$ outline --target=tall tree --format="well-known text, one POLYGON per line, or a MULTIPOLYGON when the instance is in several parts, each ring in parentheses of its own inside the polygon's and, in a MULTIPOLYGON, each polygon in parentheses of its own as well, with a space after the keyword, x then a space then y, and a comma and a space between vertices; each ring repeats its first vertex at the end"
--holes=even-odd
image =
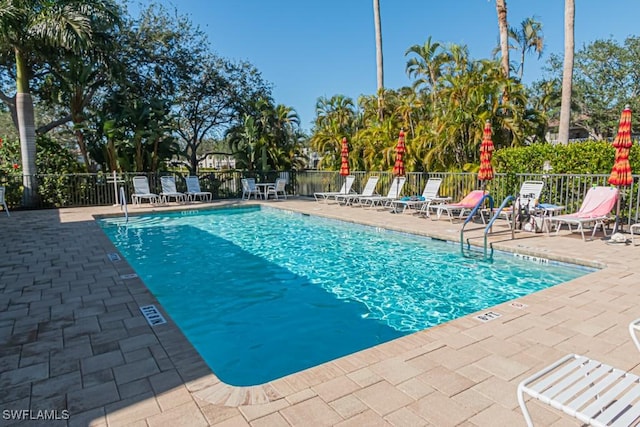
POLYGON ((411 54, 415 56, 408 60, 406 66, 406 73, 411 78, 416 78, 413 87, 416 90, 426 90, 429 94, 433 103, 435 104, 436 98, 436 84, 442 73, 442 69, 444 64, 451 59, 449 53, 445 51, 439 42, 433 42, 429 36, 423 46, 413 44, 405 53, 405 57, 411 54))
POLYGON ((575 0, 565 0, 565 8, 564 29, 565 33, 564 54, 562 85, 561 106, 559 127, 558 136, 558 142, 564 144, 568 144, 571 110, 571 99, 574 58, 574 35, 575 13, 575 0))
POLYGON ((544 46, 544 40, 542 30, 542 24, 530 17, 522 21, 519 27, 511 27, 509 30, 509 37, 517 44, 513 48, 518 50, 520 54, 520 63, 517 69, 519 79, 522 80, 526 53, 533 51, 538 54, 538 59, 542 55, 544 46))
POLYGON ((31 81, 34 77, 34 67, 48 63, 52 56, 57 57, 56 51, 61 50, 76 54, 80 54, 93 44, 95 23, 115 22, 118 15, 118 6, 110 0, 69 0, 56 2, 48 0, 3 0, 0 5, 0 51, 13 55, 15 69, 16 93, 13 98, 3 93, 0 97, 9 107, 14 109, 20 137, 24 188, 24 206, 34 206, 37 202, 37 195, 35 154, 36 150, 34 109, 31 93, 31 81))
POLYGON ((183 154, 187 159, 188 166, 192 174, 197 173, 198 163, 210 153, 203 153, 200 148, 205 141, 218 139, 225 134, 233 127, 243 122, 247 114, 255 113, 253 106, 256 100, 271 99, 271 86, 263 80, 258 70, 251 64, 247 62, 234 63, 225 59, 213 55, 202 59, 201 63, 193 68, 191 78, 180 83, 176 101, 177 127, 176 132, 180 138, 183 149, 183 154))
POLYGON ((498 21, 500 40, 501 62, 504 75, 508 78, 510 70, 509 59, 508 27, 507 16, 507 9, 506 0, 496 0, 496 6, 498 21))
POLYGON ((379 116, 382 121, 383 99, 384 80, 383 61, 382 36, 379 0, 373 0, 374 18, 376 45, 377 80, 377 91, 379 99, 378 100, 379 105, 378 109, 379 116))

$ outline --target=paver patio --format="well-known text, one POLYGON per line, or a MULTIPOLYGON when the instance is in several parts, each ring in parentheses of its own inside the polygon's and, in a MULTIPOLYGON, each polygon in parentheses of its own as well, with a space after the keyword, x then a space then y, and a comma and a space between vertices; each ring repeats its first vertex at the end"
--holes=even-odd
MULTIPOLYGON (((323 426, 425 425, 442 426, 516 426, 525 424, 515 396, 519 381, 567 353, 582 353, 617 367, 639 373, 640 356, 627 333, 627 324, 640 316, 640 246, 608 244, 600 239, 583 243, 579 234, 554 236, 518 232, 514 241, 504 231, 491 238, 496 249, 602 267, 599 271, 516 300, 526 306, 520 309, 507 302, 491 309, 503 315, 484 324, 471 315, 324 364, 257 387, 231 387, 219 381, 164 311, 167 324, 150 327, 138 307, 151 304, 161 307, 139 279, 126 276, 134 272, 125 260, 111 261, 107 254, 118 252, 94 221, 93 215, 119 214, 119 206, 12 212, 11 218, 0 215, 0 295, 0 425, 140 426, 323 426)), ((309 199, 266 202, 271 206, 458 241, 460 225, 378 210, 322 204, 309 199)), ((533 421, 546 426, 580 425, 576 421, 534 401, 530 405, 533 421)), ((130 208, 131 214, 148 210, 187 209, 251 203, 238 200, 164 208, 130 208)), ((468 234, 476 243, 482 240, 477 231, 468 234)))

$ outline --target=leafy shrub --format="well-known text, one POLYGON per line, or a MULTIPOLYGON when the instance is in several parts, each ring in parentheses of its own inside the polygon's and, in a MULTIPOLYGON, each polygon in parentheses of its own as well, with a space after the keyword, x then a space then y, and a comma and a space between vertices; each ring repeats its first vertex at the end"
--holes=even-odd
MULTIPOLYGON (((602 141, 573 142, 566 145, 560 144, 539 143, 524 147, 510 148, 504 148, 496 151, 493 158, 494 165, 496 172, 511 173, 542 173, 544 162, 549 161, 552 167, 551 174, 605 174, 610 173, 614 162, 615 149, 610 142, 602 141)), ((635 143, 630 152, 630 162, 632 170, 640 174, 640 149, 635 143)))

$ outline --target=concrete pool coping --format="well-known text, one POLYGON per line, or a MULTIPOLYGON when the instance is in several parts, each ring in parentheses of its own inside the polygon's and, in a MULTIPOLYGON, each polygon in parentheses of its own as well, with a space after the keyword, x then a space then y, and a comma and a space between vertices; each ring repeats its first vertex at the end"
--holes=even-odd
MULTIPOLYGON (((518 232, 513 242, 505 231, 490 238, 496 249, 602 268, 603 270, 490 309, 502 316, 483 323, 471 315, 255 387, 231 387, 218 380, 138 278, 124 278, 134 272, 125 261, 110 261, 106 255, 117 251, 95 222, 93 216, 121 214, 118 206, 37 211, 17 211, 0 219, 4 244, 0 256, 0 335, 3 343, 0 355, 0 398, 2 410, 69 410, 69 419, 56 421, 62 425, 403 425, 525 425, 516 400, 516 386, 521 379, 567 353, 582 353, 622 369, 638 369, 639 355, 625 329, 630 321, 640 316, 638 283, 640 249, 630 245, 610 245, 600 239, 583 243, 579 234, 554 236, 518 232), (156 303, 169 323, 150 328, 138 306, 156 303)), ((460 225, 374 209, 321 204, 307 198, 273 202, 257 202, 280 208, 455 241, 459 239, 460 225)), ((532 403, 532 419, 542 425, 572 425, 571 420, 554 410, 532 403)), ((252 202, 234 200, 181 206, 130 208, 130 213, 166 210, 245 205, 252 202)), ((475 244, 483 239, 477 230, 468 234, 475 244)), ((19 421, 2 419, 0 425, 11 425, 19 421)))

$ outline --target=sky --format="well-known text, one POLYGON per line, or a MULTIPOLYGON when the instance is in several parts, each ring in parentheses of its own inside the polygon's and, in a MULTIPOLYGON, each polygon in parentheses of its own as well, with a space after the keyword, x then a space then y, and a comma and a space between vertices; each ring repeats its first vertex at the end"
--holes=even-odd
MULTIPOLYGON (((272 84, 275 103, 292 107, 299 115, 302 129, 311 130, 318 98, 345 95, 356 101, 359 96, 376 94, 377 86, 373 0, 155 0, 189 19, 207 34, 213 50, 219 56, 236 61, 249 61, 260 71, 264 80, 272 84)), ((427 0, 379 0, 383 43, 384 73, 384 86, 391 90, 412 84, 406 73, 406 50, 413 45, 423 45, 430 35, 434 42, 466 44, 473 59, 489 58, 499 39, 495 0, 467 0, 449 1, 427 0)), ((613 39, 622 44, 626 37, 639 35, 640 0, 620 0, 613 2, 597 0, 576 1, 575 16, 575 51, 596 40, 613 39)), ((562 55, 564 48, 564 0, 507 0, 509 26, 517 26, 525 19, 531 17, 543 24, 545 47, 541 60, 533 53, 526 58, 523 81, 528 84, 544 77, 543 67, 550 54, 562 55)), ((135 5, 129 5, 129 12, 135 17, 140 7, 149 3, 143 0, 135 5)))

